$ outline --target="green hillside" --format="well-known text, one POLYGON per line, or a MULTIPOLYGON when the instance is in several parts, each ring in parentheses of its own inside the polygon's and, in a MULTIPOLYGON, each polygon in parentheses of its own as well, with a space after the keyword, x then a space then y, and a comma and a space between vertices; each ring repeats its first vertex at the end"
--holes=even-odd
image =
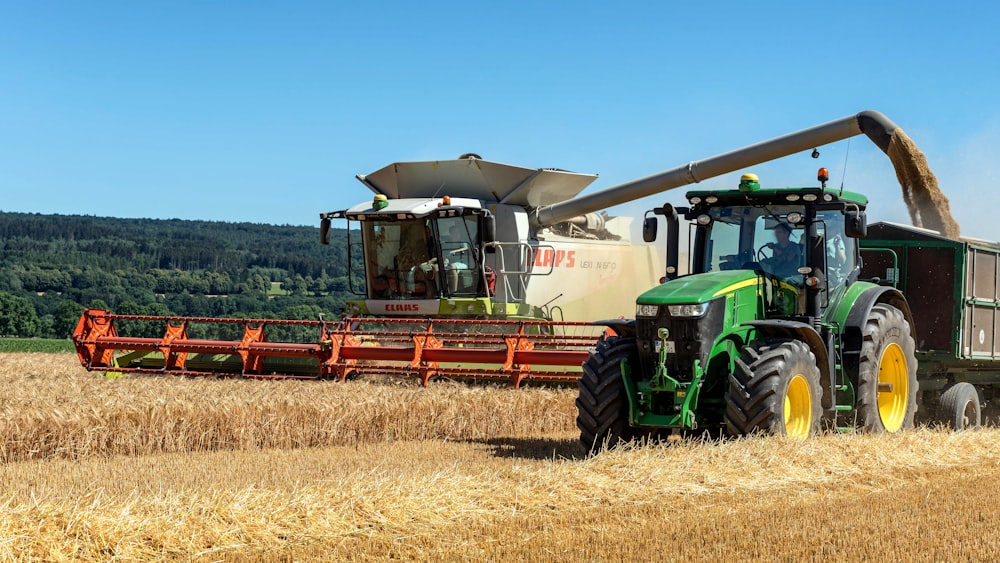
POLYGON ((71 332, 84 306, 106 308, 118 313, 314 319, 320 314, 337 314, 350 291, 347 269, 346 230, 334 230, 330 247, 319 245, 319 227, 280 226, 249 223, 113 218, 0 212, 0 336, 64 338, 71 332))

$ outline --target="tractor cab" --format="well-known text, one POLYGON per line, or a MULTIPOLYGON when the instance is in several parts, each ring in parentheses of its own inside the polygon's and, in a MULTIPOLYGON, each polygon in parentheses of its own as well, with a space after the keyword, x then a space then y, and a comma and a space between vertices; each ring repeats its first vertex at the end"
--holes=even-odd
POLYGON ((691 208, 658 208, 652 213, 668 215, 668 222, 675 221, 678 211, 693 223, 693 243, 689 273, 694 274, 744 270, 752 271, 765 280, 764 311, 767 317, 818 317, 841 298, 850 282, 856 280, 860 270, 856 239, 864 235, 864 208, 868 201, 863 195, 825 188, 826 170, 820 169, 821 187, 761 189, 756 174, 743 175, 738 190, 716 191, 691 191, 687 195, 691 208))

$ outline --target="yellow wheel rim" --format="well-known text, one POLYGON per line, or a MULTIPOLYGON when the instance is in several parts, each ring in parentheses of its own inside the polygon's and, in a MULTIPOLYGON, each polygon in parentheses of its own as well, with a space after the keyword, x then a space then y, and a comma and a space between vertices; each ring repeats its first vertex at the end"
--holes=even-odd
POLYGON ((812 395, 808 381, 802 374, 796 374, 790 381, 784 400, 784 424, 786 436, 796 439, 805 439, 810 435, 812 422, 812 395))
POLYGON ((884 351, 879 365, 878 384, 878 405, 879 413, 883 426, 887 432, 897 432, 902 428, 907 412, 909 392, 909 376, 907 363, 903 351, 897 343, 891 343, 884 351))

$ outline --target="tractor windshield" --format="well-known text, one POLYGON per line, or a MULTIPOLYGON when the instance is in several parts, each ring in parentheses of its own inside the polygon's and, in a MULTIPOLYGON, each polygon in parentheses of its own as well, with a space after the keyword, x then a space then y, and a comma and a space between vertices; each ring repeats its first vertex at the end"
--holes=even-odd
POLYGON ((802 281, 797 271, 804 263, 804 251, 803 247, 805 227, 802 223, 793 223, 788 220, 788 214, 795 212, 801 216, 802 206, 731 206, 710 209, 708 213, 711 219, 707 234, 704 258, 701 271, 707 272, 711 271, 753 268, 760 268, 773 275, 788 279, 794 283, 802 281))
POLYGON ((478 234, 476 218, 456 216, 385 221, 366 221, 362 223, 368 291, 367 296, 371 299, 429 299, 460 296, 476 296, 479 291, 478 234))

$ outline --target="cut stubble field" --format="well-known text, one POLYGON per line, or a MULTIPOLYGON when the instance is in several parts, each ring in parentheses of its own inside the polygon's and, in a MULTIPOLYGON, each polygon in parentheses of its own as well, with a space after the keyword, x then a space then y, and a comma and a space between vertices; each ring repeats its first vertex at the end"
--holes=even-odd
POLYGON ((996 560, 1000 555, 998 493, 1000 450, 998 429, 959 433, 922 429, 893 436, 827 435, 802 443, 773 438, 639 446, 585 458, 574 430, 574 390, 485 388, 443 383, 427 387, 381 382, 264 382, 141 377, 109 380, 83 371, 68 354, 0 354, 0 558, 7 560, 379 560, 399 558, 423 560, 795 560, 835 558, 877 560, 996 560))

